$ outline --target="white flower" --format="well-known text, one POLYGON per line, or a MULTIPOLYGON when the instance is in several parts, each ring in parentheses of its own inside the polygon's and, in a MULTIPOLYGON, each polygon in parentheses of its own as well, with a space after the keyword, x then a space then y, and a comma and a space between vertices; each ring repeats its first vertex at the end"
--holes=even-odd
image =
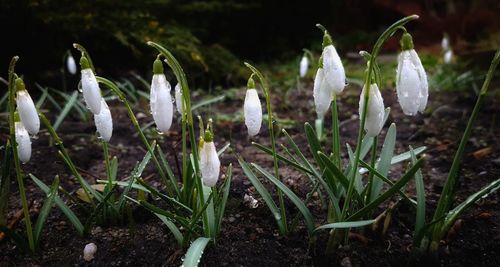
POLYGON ((25 163, 29 161, 31 156, 31 141, 29 135, 22 122, 20 120, 19 122, 15 122, 15 137, 17 145, 17 151, 19 158, 21 162, 25 163))
POLYGON ((66 62, 67 68, 70 74, 76 74, 77 70, 77 66, 76 65, 75 60, 71 54, 69 55, 68 56, 66 62))
POLYGON ((152 79, 150 97, 150 101, 151 111, 158 130, 161 132, 167 132, 170 128, 172 123, 173 113, 173 104, 171 94, 170 96, 171 86, 164 74, 154 74, 152 79))
POLYGON ((89 261, 93 260, 97 251, 97 246, 93 243, 89 243, 84 247, 83 256, 83 257, 85 261, 89 261))
POLYGON ((328 85, 324 76, 324 69, 320 67, 317 71, 314 82, 313 93, 316 110, 318 118, 323 118, 325 115, 329 107, 332 100, 332 91, 328 85))
POLYGON ((93 114, 99 114, 101 106, 101 91, 95 76, 93 72, 90 68, 86 68, 81 70, 81 84, 82 88, 83 96, 88 108, 90 109, 93 114))
MULTIPOLYGON (((366 130, 367 136, 373 137, 378 135, 383 127, 384 113, 384 105, 382 97, 377 84, 370 84, 370 89, 366 116, 364 128, 366 130)), ((366 84, 362 91, 359 104, 359 114, 360 118, 361 118, 365 103, 364 94, 365 96, 366 84)))
POLYGON ((441 44, 443 51, 445 51, 449 49, 450 49, 448 36, 445 34, 443 37, 442 42, 441 40, 441 44))
POLYGON ((16 85, 18 89, 16 93, 16 102, 21 121, 23 122, 24 126, 29 133, 35 136, 39 132, 40 126, 40 122, 38 114, 35 106, 33 101, 28 92, 24 87, 24 82, 20 79, 16 79, 16 85))
POLYGON ((308 57, 304 55, 301 60, 300 63, 299 74, 301 78, 305 77, 306 74, 309 66, 309 62, 308 57))
POLYGON ((345 78, 345 71, 339 56, 334 46, 330 44, 324 47, 322 55, 323 61, 324 76, 327 83, 335 93, 338 94, 342 92, 344 88, 346 83, 345 78))
POLYGON ((210 187, 215 186, 219 177, 220 169, 220 161, 218 157, 216 149, 213 141, 205 141, 200 151, 200 167, 202 178, 203 184, 210 187))
POLYGON ((101 104, 100 113, 96 115, 94 115, 94 119, 97 131, 99 134, 99 138, 100 138, 108 143, 112 135, 113 129, 113 123, 111 113, 109 108, 104 99, 101 99, 101 104))
POLYGON ((175 96, 176 108, 179 114, 180 113, 182 116, 183 106, 182 100, 183 102, 182 96, 182 92, 181 88, 180 83, 176 83, 178 84, 175 87, 175 96))
POLYGON ((244 111, 245 123, 247 127, 249 136, 254 136, 258 134, 260 130, 262 122, 262 108, 260 100, 256 88, 248 88, 246 92, 244 103, 244 111))
POLYGON ((425 71, 417 54, 413 48, 409 50, 405 50, 400 53, 398 57, 398 63, 396 81, 396 86, 398 99, 403 111, 407 115, 416 115, 418 111, 423 112, 426 106, 428 97, 428 85, 427 76, 425 71))
POLYGON ((452 62, 453 58, 453 51, 450 49, 448 50, 444 53, 443 60, 445 64, 450 64, 452 62))

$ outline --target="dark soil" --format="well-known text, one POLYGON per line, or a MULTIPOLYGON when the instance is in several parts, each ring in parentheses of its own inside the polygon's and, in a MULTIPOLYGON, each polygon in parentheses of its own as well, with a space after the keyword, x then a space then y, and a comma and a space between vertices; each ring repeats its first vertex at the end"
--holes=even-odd
MULTIPOLYGON (((309 248, 307 233, 302 225, 287 237, 279 236, 273 217, 237 164, 235 154, 268 167, 272 166, 271 158, 251 146, 243 122, 216 120, 216 143, 219 148, 231 141, 233 153, 226 153, 222 158, 223 166, 233 163, 235 168, 230 195, 221 234, 215 245, 209 245, 200 262, 204 266, 403 266, 409 263, 415 217, 414 208, 402 202, 396 207, 391 224, 385 235, 368 231, 351 236, 349 245, 339 248, 332 256, 324 255, 327 232, 321 233, 314 248, 309 248), (258 208, 251 208, 243 201, 245 193, 259 200, 258 208)), ((164 225, 153 214, 136 207, 133 212, 134 221, 125 225, 108 227, 94 227, 87 237, 79 237, 59 209, 53 208, 43 233, 41 254, 33 256, 24 254, 10 241, 0 243, 0 266, 179 266, 185 251, 179 249, 175 240, 164 225), (95 259, 89 263, 82 259, 83 246, 93 241, 98 247, 95 259)), ((397 153, 405 152, 409 147, 427 146, 425 164, 423 171, 426 187, 428 220, 430 220, 459 141, 474 103, 474 96, 455 93, 431 93, 427 114, 410 117, 403 116, 392 90, 384 90, 385 105, 393 107, 388 121, 397 123, 398 129, 397 153)), ((500 266, 500 192, 480 201, 463 216, 461 222, 444 242, 438 259, 430 264, 445 266, 500 266)), ((500 111, 499 103, 491 100, 485 103, 467 148, 457 190, 456 204, 487 184, 500 177, 500 155, 497 144, 500 140, 500 130, 496 113, 500 111), (484 148, 484 153, 473 153, 484 148)), ((95 139, 93 122, 79 122, 68 118, 59 131, 76 164, 90 183, 105 175, 100 143, 95 139)), ((123 108, 114 102, 112 109, 114 120, 114 131, 111 143, 111 153, 119 158, 118 178, 126 178, 137 161, 141 160, 145 152, 123 108)), ((32 173, 49 185, 56 174, 60 174, 62 186, 70 192, 77 190, 78 185, 59 158, 55 147, 49 147, 49 137, 43 130, 38 139, 33 141, 33 155, 30 162, 21 167, 27 173, 32 173)), ((278 118, 294 120, 295 125, 287 130, 303 150, 309 154, 302 128, 304 122, 313 122, 315 116, 311 90, 307 88, 289 93, 287 107, 280 101, 285 97, 277 93, 273 98, 278 118)), ((342 143, 354 145, 358 127, 357 112, 359 88, 348 87, 339 100, 342 143)), ((302 197, 310 190, 306 177, 282 164, 280 169, 283 180, 302 197)), ((241 112, 244 89, 240 94, 210 108, 231 117, 241 112)), ((172 131, 163 137, 162 148, 171 156, 170 161, 175 167, 174 151, 180 151, 179 123, 172 131)), ((44 195, 28 177, 25 181, 28 191, 28 199, 33 202, 33 211, 40 207, 44 195)), ((21 208, 15 178, 11 182, 11 195, 9 199, 10 217, 21 208)), ((309 205, 319 224, 325 222, 325 211, 316 197, 309 205)), ((142 174, 152 185, 162 188, 152 163, 142 174)), ((404 171, 404 163, 392 167, 391 178, 395 179, 404 171)), ((258 142, 269 145, 267 129, 263 126, 258 142)), ((375 217, 385 209, 389 201, 375 211, 375 217)), ((407 189, 413 196, 415 187, 411 181, 407 189)), ((291 203, 287 204, 292 217, 296 212, 291 203)), ((142 126, 152 119, 141 117, 142 126)), ((15 227, 22 230, 24 224, 21 220, 15 227)), ((328 116, 325 127, 330 130, 328 116)), ((7 136, 3 132, 0 139, 5 140, 7 136)), ((32 212, 32 219, 36 219, 36 212, 32 212)), ((287 143, 281 137, 278 143, 287 143)), ((137 105, 137 113, 142 109, 137 105)))

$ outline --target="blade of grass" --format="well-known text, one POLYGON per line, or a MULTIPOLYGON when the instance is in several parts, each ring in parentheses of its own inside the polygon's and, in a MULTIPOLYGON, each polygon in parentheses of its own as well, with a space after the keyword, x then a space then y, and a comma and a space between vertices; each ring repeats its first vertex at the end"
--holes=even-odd
POLYGON ((35 244, 38 246, 43 228, 45 225, 46 220, 50 212, 53 203, 55 198, 58 194, 58 189, 60 180, 58 175, 56 175, 54 179, 53 183, 50 188, 50 190, 46 197, 43 205, 41 209, 37 220, 34 229, 34 236, 35 244))
POLYGON ((199 237, 191 244, 184 258, 183 267, 194 267, 198 266, 199 263, 204 250, 210 240, 210 238, 203 237, 199 237))

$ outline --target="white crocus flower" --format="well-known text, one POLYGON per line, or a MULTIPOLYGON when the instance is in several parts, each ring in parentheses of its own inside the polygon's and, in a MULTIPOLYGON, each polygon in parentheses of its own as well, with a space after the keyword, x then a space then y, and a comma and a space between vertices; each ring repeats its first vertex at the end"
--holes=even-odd
POLYGON ((316 111, 318 118, 323 118, 325 115, 330 105, 332 98, 332 91, 328 85, 324 76, 324 69, 322 68, 320 62, 320 66, 317 71, 314 82, 313 91, 314 100, 316 111))
POLYGON ((183 102, 182 96, 182 92, 181 88, 180 83, 177 83, 176 87, 175 85, 175 96, 176 108, 178 112, 182 115, 183 111, 183 105, 182 100, 183 102))
POLYGON ((172 123, 173 113, 173 103, 172 98, 170 93, 171 89, 171 85, 166 79, 165 75, 163 73, 163 67, 161 61, 157 59, 154 64, 154 73, 151 84, 150 99, 150 105, 152 114, 158 130, 161 132, 167 132, 170 128, 172 123))
POLYGON ((251 77, 248 82, 248 87, 245 98, 244 103, 244 112, 245 124, 247 127, 249 136, 254 136, 258 134, 260 130, 262 122, 262 108, 260 100, 258 94, 257 90, 255 88, 255 83, 251 77))
MULTIPOLYGON (((368 104, 365 122, 364 128, 366 131, 367 136, 373 137, 378 135, 383 127, 384 117, 384 105, 382 97, 377 84, 370 84, 370 89, 369 93, 368 104)), ((359 104, 359 114, 360 118, 361 118, 365 103, 365 96, 366 84, 362 91, 359 104)))
POLYGON ((69 73, 73 75, 75 75, 77 71, 77 68, 74 57, 70 54, 69 54, 66 61, 66 65, 69 73))
POLYGON ((453 58, 453 51, 450 49, 448 50, 444 53, 443 60, 445 64, 450 64, 452 62, 453 58))
POLYGON ((308 69, 309 65, 309 61, 308 57, 304 55, 301 60, 300 62, 299 73, 300 77, 302 78, 306 76, 308 69))
POLYGON ((332 44, 328 44, 330 45, 325 46, 322 53, 324 74, 325 80, 328 84, 328 85, 334 93, 338 94, 342 92, 344 88, 346 83, 345 76, 345 71, 339 56, 335 48, 332 44))
POLYGON ((213 140, 213 134, 206 132, 205 134, 204 141, 200 150, 200 169, 202 177, 203 185, 211 187, 215 186, 218 180, 220 172, 220 162, 213 140))
POLYGON ((25 163, 29 161, 31 156, 31 142, 30 137, 21 120, 17 122, 15 122, 15 137, 17 145, 17 151, 19 158, 21 162, 25 163))
POLYGON ((112 135, 113 129, 113 123, 111 113, 109 108, 107 104, 104 99, 101 99, 101 104, 100 113, 96 115, 94 115, 94 119, 97 131, 99 135, 100 136, 98 137, 107 142, 109 142, 110 139, 112 135))
POLYGON ((81 68, 81 83, 83 95, 85 101, 87 106, 93 114, 99 114, 101 106, 101 91, 94 73, 90 66, 86 57, 82 56, 80 60, 81 68))
POLYGON ((16 103, 20 118, 23 124, 26 129, 31 135, 35 135, 39 132, 40 126, 40 122, 38 114, 34 103, 27 90, 26 90, 24 82, 21 78, 17 78, 15 82, 16 84, 16 103))
POLYGON ((407 32, 403 36, 401 41, 403 50, 398 57, 398 63, 396 81, 396 86, 398 99, 403 111, 407 115, 415 115, 419 112, 423 112, 426 106, 428 98, 428 86, 427 75, 417 54, 413 47, 411 36, 407 32))

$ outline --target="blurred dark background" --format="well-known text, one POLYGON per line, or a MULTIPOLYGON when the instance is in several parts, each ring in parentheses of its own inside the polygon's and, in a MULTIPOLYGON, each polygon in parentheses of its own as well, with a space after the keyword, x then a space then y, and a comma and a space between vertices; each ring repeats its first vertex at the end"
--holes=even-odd
MULTIPOLYGON (((205 1, 159 0, 12 0, 0 0, 0 23, 2 30, 0 57, 0 76, 5 77, 10 58, 14 55, 22 56, 16 71, 47 85, 59 78, 64 54, 70 49, 77 61, 80 55, 72 47, 72 42, 78 42, 88 49, 100 74, 120 77, 132 70, 142 75, 149 75, 155 51, 144 44, 149 40, 157 41, 172 50, 186 70, 190 79, 197 80, 201 84, 213 84, 230 85, 243 79, 247 74, 242 67, 242 60, 263 63, 269 63, 292 60, 301 55, 302 47, 320 51, 321 33, 314 25, 320 22, 330 30, 341 54, 370 48, 379 33, 390 24, 405 15, 419 14, 422 18, 409 26, 419 45, 431 52, 439 53, 439 44, 444 32, 448 33, 458 54, 478 53, 495 49, 500 38, 500 2, 493 0, 449 1, 441 0, 407 1, 390 0, 318 1, 229 0, 205 1)), ((393 40, 384 49, 395 52, 399 48, 397 40, 393 40)))

